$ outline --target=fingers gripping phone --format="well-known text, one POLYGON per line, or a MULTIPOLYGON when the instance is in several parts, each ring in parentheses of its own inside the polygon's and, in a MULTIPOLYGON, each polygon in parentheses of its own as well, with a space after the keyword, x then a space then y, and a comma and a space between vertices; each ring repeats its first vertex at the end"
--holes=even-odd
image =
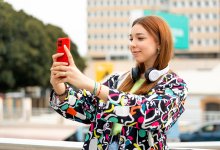
POLYGON ((58 38, 57 43, 57 48, 56 52, 59 53, 64 53, 64 55, 61 55, 63 56, 57 58, 57 61, 60 62, 67 62, 69 65, 67 54, 66 55, 64 48, 64 46, 65 44, 70 51, 70 38, 64 37, 66 38, 58 38))

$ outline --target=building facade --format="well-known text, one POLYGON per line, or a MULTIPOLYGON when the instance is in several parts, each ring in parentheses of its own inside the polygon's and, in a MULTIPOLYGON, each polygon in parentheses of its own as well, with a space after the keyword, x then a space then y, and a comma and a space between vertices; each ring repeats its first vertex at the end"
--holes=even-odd
POLYGON ((124 60, 131 59, 128 49, 129 38, 128 36, 130 28, 130 17, 132 10, 148 10, 163 11, 168 12, 174 14, 178 14, 185 15, 189 20, 189 48, 185 51, 174 50, 177 56, 185 55, 188 57, 208 57, 214 58, 219 57, 220 49, 220 0, 103 0, 87 0, 88 26, 88 44, 88 54, 92 59, 99 60, 124 60))

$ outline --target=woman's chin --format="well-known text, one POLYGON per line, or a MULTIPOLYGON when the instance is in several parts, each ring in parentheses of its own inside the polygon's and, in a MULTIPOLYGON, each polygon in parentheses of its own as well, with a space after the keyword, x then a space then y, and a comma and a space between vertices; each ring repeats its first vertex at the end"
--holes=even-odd
POLYGON ((141 64, 139 63, 144 63, 144 61, 143 60, 135 59, 136 63, 141 64))

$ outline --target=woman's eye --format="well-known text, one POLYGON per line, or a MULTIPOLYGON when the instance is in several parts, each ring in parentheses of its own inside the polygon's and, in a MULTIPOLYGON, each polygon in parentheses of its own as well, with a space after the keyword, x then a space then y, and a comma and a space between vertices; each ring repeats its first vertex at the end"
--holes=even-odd
POLYGON ((129 38, 130 41, 134 40, 132 39, 134 38, 129 38))
POLYGON ((138 38, 138 40, 144 40, 144 38, 138 38))

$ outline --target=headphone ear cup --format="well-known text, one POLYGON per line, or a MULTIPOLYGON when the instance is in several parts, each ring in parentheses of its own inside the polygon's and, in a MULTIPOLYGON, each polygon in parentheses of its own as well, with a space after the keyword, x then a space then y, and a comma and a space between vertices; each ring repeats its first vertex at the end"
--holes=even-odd
POLYGON ((145 78, 149 80, 147 81, 153 82, 157 80, 157 78, 158 80, 161 75, 161 72, 154 68, 151 68, 147 70, 145 74, 145 78))
POLYGON ((153 82, 150 78, 150 73, 154 70, 156 69, 152 68, 148 68, 150 69, 146 70, 144 75, 146 80, 149 82, 153 82))
POLYGON ((146 70, 144 75, 147 81, 149 82, 153 82, 159 79, 160 77, 161 76, 165 74, 169 71, 169 64, 168 66, 161 70, 158 70, 154 68, 150 68, 147 70, 146 70))
POLYGON ((136 81, 140 78, 140 71, 138 67, 134 67, 136 68, 132 68, 131 73, 131 77, 134 83, 136 81))

